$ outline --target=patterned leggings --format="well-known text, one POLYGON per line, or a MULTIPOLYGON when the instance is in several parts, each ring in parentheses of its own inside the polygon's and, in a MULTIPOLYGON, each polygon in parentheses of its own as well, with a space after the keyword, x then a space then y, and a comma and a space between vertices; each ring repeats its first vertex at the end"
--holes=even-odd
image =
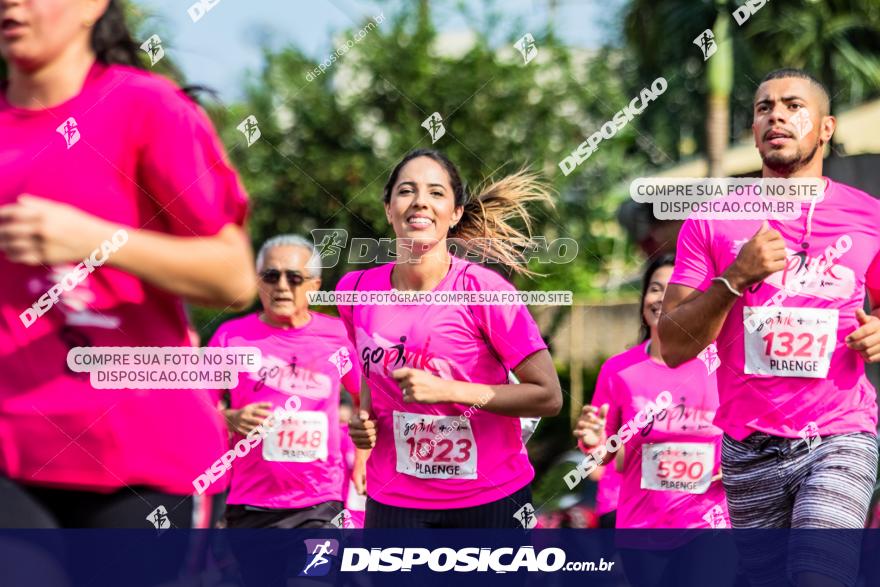
MULTIPOLYGON (((877 475, 878 453, 876 437, 871 434, 859 433, 830 436, 810 443, 801 439, 781 438, 755 432, 741 442, 724 435, 722 446, 722 469, 731 523, 734 528, 863 529, 877 475)), ((787 544, 781 545, 768 535, 766 541, 751 535, 737 544, 753 585, 779 585, 801 573, 818 573, 845 585, 852 585, 858 572, 860 532, 820 532, 799 530, 792 533, 787 544)))

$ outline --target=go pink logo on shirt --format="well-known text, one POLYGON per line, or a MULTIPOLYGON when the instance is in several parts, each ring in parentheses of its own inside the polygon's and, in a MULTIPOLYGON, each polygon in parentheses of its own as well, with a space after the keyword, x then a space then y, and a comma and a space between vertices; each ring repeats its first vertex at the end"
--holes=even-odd
POLYGON ((406 348, 407 335, 399 336, 398 342, 394 343, 377 334, 372 336, 358 328, 360 355, 364 376, 369 378, 370 372, 379 373, 390 378, 393 371, 400 368, 407 367, 429 371, 445 379, 452 379, 452 368, 446 360, 436 356, 430 351, 430 334, 419 349, 406 348))
POLYGON ((853 270, 836 262, 840 257, 852 247, 852 238, 844 234, 833 247, 827 247, 824 253, 816 257, 809 257, 804 251, 798 252, 786 248, 787 257, 785 266, 782 270, 767 277, 766 282, 780 290, 784 290, 791 295, 797 295, 820 298, 825 300, 848 299, 855 290, 855 275, 853 270))
POLYGON ((332 382, 330 377, 323 373, 307 369, 296 363, 296 356, 287 361, 276 356, 265 354, 263 358, 263 365, 256 373, 252 373, 248 376, 256 382, 253 389, 256 393, 265 387, 287 394, 296 393, 303 396, 315 399, 322 399, 330 396, 332 392, 332 382))

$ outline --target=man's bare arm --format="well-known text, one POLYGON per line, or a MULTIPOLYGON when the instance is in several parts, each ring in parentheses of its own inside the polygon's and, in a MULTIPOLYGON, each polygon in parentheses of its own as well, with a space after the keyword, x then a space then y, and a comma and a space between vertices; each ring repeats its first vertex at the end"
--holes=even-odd
POLYGON ((692 359, 716 339, 731 309, 738 298, 722 284, 715 282, 704 292, 678 284, 670 284, 665 292, 660 320, 658 325, 662 357, 669 367, 675 367, 692 359))
MULTIPOLYGON (((665 362, 671 367, 676 367, 692 359, 717 338, 731 309, 739 297, 723 283, 713 281, 710 287, 704 292, 678 284, 670 284, 665 292, 661 317, 658 326, 661 343, 661 353, 665 362)), ((785 244, 780 234, 765 222, 752 238, 742 247, 733 263, 725 270, 722 276, 735 291, 742 293, 750 286, 763 280, 768 276, 783 269, 786 257, 785 244)))

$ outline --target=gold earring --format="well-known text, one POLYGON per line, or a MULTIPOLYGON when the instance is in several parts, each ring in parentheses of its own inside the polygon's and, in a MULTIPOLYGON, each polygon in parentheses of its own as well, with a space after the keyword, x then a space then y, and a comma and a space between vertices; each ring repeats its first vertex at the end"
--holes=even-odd
POLYGON ((82 24, 83 24, 84 27, 89 28, 93 26, 94 22, 95 21, 89 20, 84 20, 82 24))

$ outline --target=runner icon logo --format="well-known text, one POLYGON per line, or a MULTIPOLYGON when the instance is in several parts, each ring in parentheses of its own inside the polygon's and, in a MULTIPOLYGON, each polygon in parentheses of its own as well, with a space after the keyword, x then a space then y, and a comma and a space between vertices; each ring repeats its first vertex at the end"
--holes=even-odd
POLYGON ((427 129, 432 139, 432 144, 445 135, 445 128, 442 122, 442 116, 437 112, 435 112, 422 122, 421 126, 427 129))
POLYGON ((337 367, 340 378, 350 371, 352 367, 352 362, 347 347, 341 347, 327 360, 337 367))
POLYGON ((348 237, 346 229, 313 229, 311 232, 315 246, 319 253, 321 261, 320 267, 325 268, 330 268, 334 267, 338 264, 343 249, 346 245, 348 237))
POLYGON ((714 39, 714 36, 711 29, 707 29, 693 40, 693 44, 697 45, 702 52, 704 61, 708 60, 717 50, 717 45, 714 39))
POLYGON ((537 56, 538 52, 533 36, 529 33, 527 33, 517 41, 514 46, 523 56, 525 65, 529 63, 537 56))
POLYGON ((531 529, 535 527, 537 523, 537 518, 535 515, 535 511, 531 503, 527 503, 518 510, 516 512, 513 516, 525 529, 531 529))
POLYGON ((821 443, 821 438, 818 431, 818 427, 815 421, 810 421, 799 433, 800 436, 806 444, 809 453, 821 443))
POLYGON ((715 372, 721 363, 715 343, 712 343, 698 354, 698 358, 705 364, 708 374, 710 375, 715 372))
POLYGON ((249 115, 236 127, 245 137, 247 141, 247 146, 249 147, 261 137, 261 132, 258 126, 258 121, 254 115, 249 115))
POLYGON ((167 510, 163 505, 159 505, 145 518, 153 524, 156 529, 161 530, 167 529, 171 527, 170 519, 167 514, 167 510))
POLYGON ((798 140, 801 139, 805 136, 812 130, 813 126, 810 118, 810 114, 806 108, 801 108, 790 118, 790 122, 794 125, 798 140))
POLYGON ((69 149, 80 140, 80 133, 78 129, 78 123, 73 117, 69 117, 60 125, 55 129, 64 139, 68 150, 69 149))
POLYGON ((344 509, 332 519, 330 523, 337 528, 354 528, 354 523, 351 514, 348 509, 344 509))
POLYGON ((164 50, 161 39, 158 35, 154 34, 142 44, 140 46, 141 49, 149 55, 151 62, 151 66, 153 66, 164 57, 164 50))
POLYGON ((331 567, 331 560, 336 558, 339 553, 339 548, 338 541, 334 539, 306 539, 304 541, 307 553, 307 558, 306 565, 298 576, 307 576, 311 577, 328 575, 331 567))

